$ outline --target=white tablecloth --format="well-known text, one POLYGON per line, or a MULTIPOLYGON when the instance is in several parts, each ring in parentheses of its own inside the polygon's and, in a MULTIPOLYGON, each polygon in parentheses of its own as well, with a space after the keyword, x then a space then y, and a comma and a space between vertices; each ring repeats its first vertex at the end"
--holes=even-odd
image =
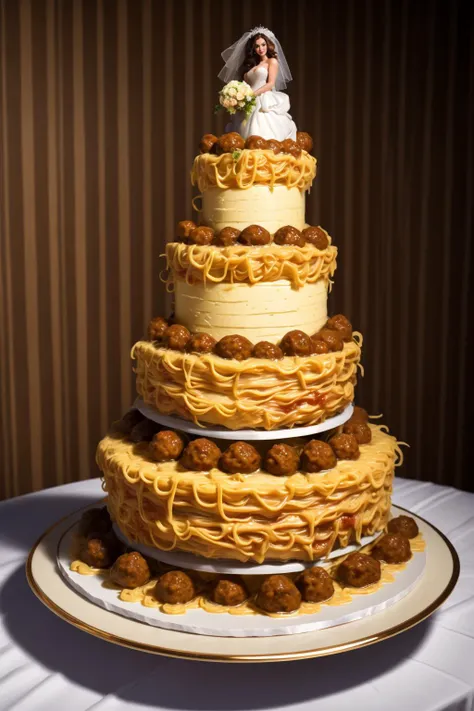
POLYGON ((266 709, 292 711, 382 711, 432 711, 440 709, 474 711, 474 495, 445 487, 398 479, 395 486, 394 502, 410 509, 430 521, 447 535, 455 546, 461 559, 461 576, 455 590, 439 612, 420 625, 396 637, 366 648, 331 657, 287 663, 232 665, 175 660, 128 650, 87 635, 58 618, 38 601, 25 580, 24 565, 29 549, 43 531, 62 516, 98 499, 101 493, 98 479, 59 487, 0 503, 0 711, 83 711, 90 709, 105 711, 144 711, 148 709, 205 711, 266 709))

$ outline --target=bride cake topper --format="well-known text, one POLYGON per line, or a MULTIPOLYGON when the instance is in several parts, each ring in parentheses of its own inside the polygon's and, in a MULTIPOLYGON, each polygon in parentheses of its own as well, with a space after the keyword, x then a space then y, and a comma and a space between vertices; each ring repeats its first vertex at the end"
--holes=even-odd
MULTIPOLYGON (((232 45, 221 53, 225 63, 218 76, 224 82, 228 83, 236 80, 246 82, 251 88, 256 101, 246 107, 248 110, 235 113, 226 128, 226 132, 239 132, 245 139, 252 135, 259 136, 267 140, 274 139, 281 141, 289 138, 295 140, 297 131, 296 126, 289 113, 290 107, 289 97, 282 91, 293 78, 280 43, 274 33, 261 25, 245 33, 232 45)), ((230 87, 226 86, 221 94, 230 96, 241 87, 230 87)), ((227 108, 227 103, 220 102, 227 108)))

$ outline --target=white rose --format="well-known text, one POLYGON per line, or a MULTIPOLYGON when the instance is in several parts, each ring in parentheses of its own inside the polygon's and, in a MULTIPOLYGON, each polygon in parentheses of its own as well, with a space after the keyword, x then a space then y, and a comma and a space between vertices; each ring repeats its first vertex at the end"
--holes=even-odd
POLYGON ((231 106, 236 106, 237 104, 237 100, 235 98, 231 98, 230 97, 229 102, 231 106))
POLYGON ((245 97, 245 94, 241 91, 243 90, 239 90, 236 95, 236 97, 238 101, 242 101, 245 97))
POLYGON ((237 93, 237 92, 236 88, 231 87, 228 92, 228 95, 231 97, 235 97, 237 93))

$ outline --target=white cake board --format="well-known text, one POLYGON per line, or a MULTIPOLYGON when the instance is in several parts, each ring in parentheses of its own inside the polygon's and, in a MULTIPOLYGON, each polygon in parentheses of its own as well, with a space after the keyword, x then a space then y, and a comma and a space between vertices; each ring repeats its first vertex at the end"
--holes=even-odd
POLYGON ((296 426, 292 428, 268 430, 245 429, 233 430, 220 426, 200 426, 190 421, 185 420, 179 417, 161 414, 154 408, 144 403, 143 398, 136 398, 133 407, 137 409, 147 418, 167 427, 185 432, 190 434, 218 439, 254 441, 275 440, 309 436, 336 428, 349 420, 354 410, 353 404, 347 405, 343 412, 316 425, 304 426, 296 426))
POLYGON ((326 629, 371 616, 393 606, 413 590, 423 575, 426 559, 425 553, 414 553, 412 558, 403 569, 396 573, 394 581, 381 586, 377 591, 368 595, 355 595, 349 603, 340 606, 322 605, 318 613, 297 616, 272 618, 264 615, 233 615, 227 612, 216 614, 200 609, 192 609, 181 615, 172 615, 166 614, 157 609, 145 607, 139 603, 130 603, 119 600, 119 591, 103 587, 101 576, 84 576, 70 570, 70 553, 75 525, 64 533, 59 543, 57 555, 57 563, 62 576, 75 591, 93 603, 109 611, 154 627, 195 634, 225 637, 263 637, 288 635, 326 629))
POLYGON ((379 536, 380 532, 362 538, 360 543, 355 543, 343 548, 336 549, 323 559, 310 562, 296 560, 290 561, 274 561, 262 564, 221 559, 209 559, 189 553, 178 551, 162 551, 153 547, 130 541, 123 533, 116 524, 113 524, 114 532, 121 541, 130 548, 139 552, 143 555, 152 558, 169 565, 204 572, 224 574, 266 575, 282 573, 281 574, 300 572, 317 564, 325 567, 330 566, 334 559, 357 550, 373 541, 379 536))

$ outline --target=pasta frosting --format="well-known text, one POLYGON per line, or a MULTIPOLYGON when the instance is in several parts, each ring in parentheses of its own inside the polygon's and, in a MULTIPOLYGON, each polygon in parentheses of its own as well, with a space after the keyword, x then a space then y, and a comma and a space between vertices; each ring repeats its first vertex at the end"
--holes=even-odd
POLYGON ((355 331, 353 341, 345 343, 342 351, 303 357, 287 357, 276 361, 252 358, 243 361, 227 360, 213 354, 197 354, 157 347, 148 341, 138 341, 132 350, 132 356, 136 361, 136 390, 144 401, 164 414, 175 414, 199 424, 210 423, 224 426, 230 429, 261 428, 268 430, 305 424, 316 424, 341 411, 353 400, 357 371, 361 355, 362 335, 355 331))
POLYGON ((340 460, 334 468, 325 472, 276 477, 260 470, 252 474, 226 474, 216 468, 209 472, 187 471, 175 462, 158 463, 149 458, 147 442, 138 445, 109 435, 98 444, 97 463, 103 474, 110 514, 122 531, 130 540, 168 551, 178 549, 210 558, 216 557, 261 562, 271 559, 291 559, 314 560, 326 555, 334 548, 382 530, 388 521, 394 467, 400 465, 403 459, 399 444, 384 426, 371 424, 372 442, 360 447, 360 458, 355 461, 340 460))

